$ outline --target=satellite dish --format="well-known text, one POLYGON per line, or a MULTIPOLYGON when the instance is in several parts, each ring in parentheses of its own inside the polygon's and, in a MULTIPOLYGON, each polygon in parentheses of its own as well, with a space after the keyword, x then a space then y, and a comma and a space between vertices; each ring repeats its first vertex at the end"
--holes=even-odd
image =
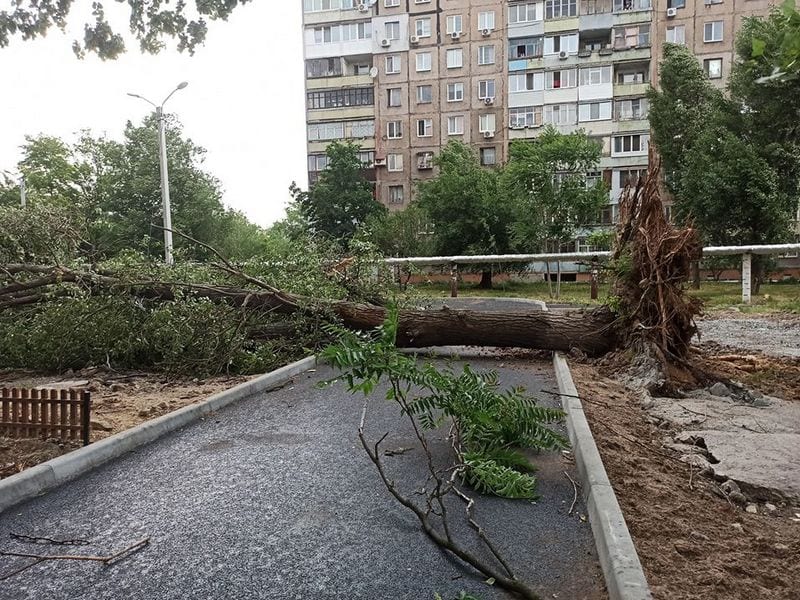
POLYGON ((377 77, 379 72, 377 67, 373 66, 370 70, 369 73, 370 77, 375 78, 377 77))

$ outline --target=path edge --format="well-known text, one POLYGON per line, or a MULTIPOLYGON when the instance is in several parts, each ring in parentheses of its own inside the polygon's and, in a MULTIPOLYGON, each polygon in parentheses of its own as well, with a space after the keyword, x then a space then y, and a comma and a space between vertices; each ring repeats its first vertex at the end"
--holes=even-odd
POLYGON ((567 428, 581 484, 581 493, 586 505, 598 555, 608 590, 610 600, 652 600, 651 593, 630 533, 596 445, 566 359, 557 351, 553 356, 553 365, 563 409, 566 415, 567 428))
POLYGON ((294 362, 213 395, 200 402, 183 407, 175 411, 103 439, 97 442, 42 463, 0 481, 0 513, 24 501, 43 494, 87 472, 108 461, 158 439, 167 434, 182 428, 207 415, 244 398, 280 387, 296 376, 316 366, 318 358, 311 356, 294 362))

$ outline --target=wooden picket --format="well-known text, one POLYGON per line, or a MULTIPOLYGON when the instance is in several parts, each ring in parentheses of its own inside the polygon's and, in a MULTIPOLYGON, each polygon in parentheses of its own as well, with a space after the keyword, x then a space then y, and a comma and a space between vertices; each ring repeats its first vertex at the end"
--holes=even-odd
POLYGON ((76 440, 80 437, 85 445, 89 444, 91 401, 90 392, 72 389, 66 390, 47 390, 11 388, 0 388, 0 436, 15 438, 55 438, 76 440))

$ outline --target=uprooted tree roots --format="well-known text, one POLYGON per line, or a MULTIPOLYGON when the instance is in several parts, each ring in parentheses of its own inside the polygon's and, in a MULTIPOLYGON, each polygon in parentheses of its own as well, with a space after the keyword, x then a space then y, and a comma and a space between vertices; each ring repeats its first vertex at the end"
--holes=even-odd
POLYGON ((611 268, 615 271, 614 294, 618 299, 620 346, 634 350, 641 367, 646 363, 657 372, 657 385, 666 384, 675 370, 691 370, 688 360, 692 338, 696 333, 695 317, 701 313, 701 301, 687 294, 684 287, 690 277, 692 263, 701 258, 702 246, 698 232, 692 227, 676 228, 666 218, 661 199, 660 185, 660 159, 651 146, 648 176, 638 182, 635 188, 626 188, 620 202, 620 219, 611 268))

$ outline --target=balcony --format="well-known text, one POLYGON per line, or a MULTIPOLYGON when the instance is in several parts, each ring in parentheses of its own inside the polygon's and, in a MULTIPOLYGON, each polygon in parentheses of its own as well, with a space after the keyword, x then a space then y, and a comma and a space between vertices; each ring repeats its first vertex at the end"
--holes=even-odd
POLYGON ((640 132, 644 130, 648 130, 650 126, 646 117, 642 119, 640 115, 638 118, 620 119, 615 120, 613 130, 614 128, 614 133, 621 133, 640 132))
POLYGON ((574 17, 545 20, 544 25, 544 32, 549 33, 565 31, 577 31, 579 28, 579 17, 574 17))
POLYGON ((308 90, 352 87, 361 87, 374 85, 373 79, 368 75, 335 76, 320 78, 310 78, 306 80, 308 90))
POLYGON ((644 96, 650 88, 650 82, 640 82, 638 83, 614 83, 613 92, 614 97, 629 96, 644 96))
POLYGON ((644 45, 625 47, 614 47, 613 50, 614 55, 613 60, 645 60, 651 58, 651 48, 650 44, 644 44, 644 45))

